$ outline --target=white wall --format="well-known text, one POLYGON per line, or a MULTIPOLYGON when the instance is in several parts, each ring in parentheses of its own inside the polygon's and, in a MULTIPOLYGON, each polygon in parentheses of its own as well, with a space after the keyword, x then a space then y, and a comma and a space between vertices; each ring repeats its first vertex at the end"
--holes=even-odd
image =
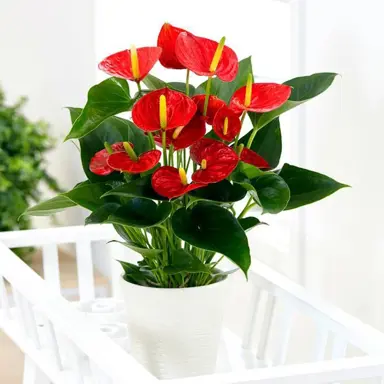
MULTIPOLYGON (((57 0, 53 1, 37 0, 32 1, 18 0, 2 0, 0 8, 0 83, 4 88, 10 103, 22 95, 27 95, 30 100, 25 109, 26 115, 32 119, 44 119, 51 124, 50 134, 57 139, 57 146, 47 157, 51 174, 56 177, 63 188, 70 188, 76 183, 84 179, 77 148, 71 142, 61 143, 71 125, 68 113, 63 107, 84 105, 88 89, 95 81, 94 37, 93 0, 57 0)), ((73 224, 82 222, 80 211, 71 210, 62 215, 60 221, 64 224, 73 224)), ((37 220, 38 226, 47 225, 45 220, 37 220)))
POLYGON ((384 66, 384 24, 381 19, 384 12, 384 3, 379 0, 354 1, 348 0, 306 1, 306 28, 304 54, 306 72, 325 71, 335 71, 341 75, 330 90, 307 107, 305 123, 306 166, 332 176, 338 180, 352 185, 352 189, 343 190, 326 200, 306 208, 307 286, 323 295, 341 307, 384 330, 384 303, 381 298, 384 286, 384 234, 382 194, 384 183, 381 171, 384 135, 382 117, 384 98, 383 90, 384 84, 383 70, 384 66))

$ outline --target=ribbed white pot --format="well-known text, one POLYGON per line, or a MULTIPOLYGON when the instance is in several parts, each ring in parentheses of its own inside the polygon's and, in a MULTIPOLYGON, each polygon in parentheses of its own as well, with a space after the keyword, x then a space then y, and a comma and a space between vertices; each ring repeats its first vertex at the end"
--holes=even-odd
POLYGON ((122 288, 128 311, 128 326, 130 335, 131 353, 147 370, 160 379, 172 379, 214 373, 218 352, 229 279, 207 286, 175 289, 151 288, 132 284, 122 279, 122 288))

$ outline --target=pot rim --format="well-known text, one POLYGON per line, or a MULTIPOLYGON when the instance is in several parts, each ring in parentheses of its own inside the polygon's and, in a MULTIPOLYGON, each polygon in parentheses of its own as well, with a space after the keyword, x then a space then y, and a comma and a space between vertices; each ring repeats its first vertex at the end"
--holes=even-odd
POLYGON ((225 275, 222 279, 214 283, 207 285, 192 287, 186 287, 178 288, 170 287, 172 288, 156 287, 145 286, 141 285, 132 283, 124 279, 124 274, 123 272, 120 276, 120 281, 127 284, 145 289, 157 290, 166 291, 172 291, 189 290, 206 288, 211 287, 217 287, 217 285, 221 283, 228 282, 229 278, 228 279, 229 275, 225 275))

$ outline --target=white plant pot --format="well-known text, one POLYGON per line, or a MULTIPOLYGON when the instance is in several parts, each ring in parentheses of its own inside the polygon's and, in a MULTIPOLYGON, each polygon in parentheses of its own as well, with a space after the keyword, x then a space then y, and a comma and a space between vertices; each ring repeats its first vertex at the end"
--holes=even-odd
POLYGON ((199 287, 169 289, 144 287, 130 283, 122 279, 122 289, 127 306, 128 318, 128 327, 130 335, 131 353, 146 369, 159 379, 172 379, 213 373, 215 369, 220 340, 229 278, 211 285, 199 287))

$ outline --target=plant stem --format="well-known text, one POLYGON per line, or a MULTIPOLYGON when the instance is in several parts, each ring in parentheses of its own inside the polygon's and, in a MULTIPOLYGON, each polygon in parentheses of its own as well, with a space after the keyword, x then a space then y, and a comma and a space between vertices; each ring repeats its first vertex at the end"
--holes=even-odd
POLYGON ((165 166, 168 165, 167 160, 167 156, 166 139, 166 130, 163 129, 162 132, 162 139, 163 157, 163 162, 165 166))
POLYGON ((253 128, 253 130, 251 136, 250 136, 248 141, 247 144, 247 148, 251 148, 253 141, 258 131, 258 127, 256 124, 253 128))
POLYGON ((212 76, 209 76, 208 79, 206 88, 206 92, 204 105, 203 116, 206 116, 209 102, 209 98, 211 90, 212 80, 212 76))
POLYGON ((155 143, 152 132, 148 132, 148 137, 150 142, 151 148, 151 149, 155 149, 156 148, 155 143))
POLYGON ((240 214, 239 213, 238 219, 244 218, 243 217, 248 211, 250 209, 257 204, 255 203, 252 204, 253 198, 252 196, 251 196, 248 201, 246 205, 240 214))
POLYGON ((246 114, 246 111, 244 111, 241 117, 241 128, 235 139, 234 148, 235 152, 237 150, 238 142, 240 134, 242 129, 246 114))
POLYGON ((137 83, 138 89, 138 93, 141 94, 142 92, 142 90, 141 85, 139 80, 137 83))
POLYGON ((174 160, 173 155, 174 151, 174 147, 171 143, 169 151, 169 165, 173 166, 174 164, 174 160))
POLYGON ((190 71, 191 70, 187 69, 186 76, 186 95, 189 96, 189 83, 190 71))
POLYGON ((216 266, 221 262, 224 257, 224 255, 223 255, 217 260, 219 261, 217 261, 212 265, 211 270, 212 272, 216 266))

